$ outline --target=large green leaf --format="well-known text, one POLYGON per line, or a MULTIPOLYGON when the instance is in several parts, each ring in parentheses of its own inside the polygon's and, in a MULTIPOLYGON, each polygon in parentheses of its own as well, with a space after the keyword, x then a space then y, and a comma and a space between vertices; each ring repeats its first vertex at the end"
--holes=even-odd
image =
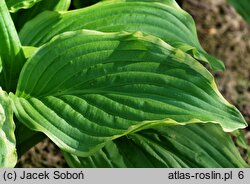
POLYGON ((126 167, 133 168, 138 167, 142 168, 155 167, 157 168, 162 167, 204 167, 215 168, 220 167, 224 168, 245 167, 249 167, 241 157, 231 138, 218 125, 208 124, 200 124, 181 126, 163 126, 152 129, 144 130, 140 132, 123 137, 109 143, 99 151, 90 157, 78 157, 63 151, 64 157, 70 166, 71 167, 95 167, 99 168, 108 167, 115 167, 122 168, 126 167))
POLYGON ((5 167, 14 167, 17 161, 17 157, 15 145, 16 145, 14 133, 15 126, 13 120, 13 111, 11 106, 11 102, 7 94, 0 88, 0 168, 5 167))
POLYGON ((43 0, 6 0, 6 3, 9 9, 9 11, 13 13, 21 9, 27 9, 33 6, 37 3, 43 0))
POLYGON ((62 32, 83 29, 87 29, 103 31, 141 31, 158 37, 164 40, 171 45, 189 53, 196 58, 204 61, 210 64, 213 69, 220 70, 225 69, 222 61, 216 59, 206 53, 202 48, 198 40, 194 22, 191 16, 180 8, 176 2, 172 0, 168 0, 155 2, 154 0, 150 0, 148 3, 141 0, 133 1, 113 0, 115 1, 107 1, 101 2, 89 7, 72 11, 59 13, 53 12, 44 12, 26 24, 20 32, 20 38, 23 44, 26 45, 40 46, 48 41, 54 36, 62 32))
POLYGON ((0 62, 2 65, 2 71, 0 75, 0 83, 4 90, 9 91, 13 91, 16 87, 17 82, 19 74, 23 65, 25 61, 25 58, 22 51, 20 41, 11 18, 4 0, 0 0, 0 62))
POLYGON ((250 23, 250 1, 248 0, 228 0, 228 1, 237 11, 244 19, 250 23))
POLYGON ((15 112, 20 121, 30 128, 44 133, 63 149, 79 155, 86 156, 101 148, 106 142, 135 131, 146 128, 156 124, 185 124, 203 122, 211 122, 218 123, 227 131, 245 127, 246 123, 237 109, 226 102, 217 89, 212 76, 202 65, 180 50, 173 48, 161 40, 155 37, 144 35, 140 32, 134 34, 124 33, 105 33, 82 30, 84 31, 69 32, 56 37, 36 52, 26 63, 21 73, 16 94, 11 96, 15 104, 15 112))

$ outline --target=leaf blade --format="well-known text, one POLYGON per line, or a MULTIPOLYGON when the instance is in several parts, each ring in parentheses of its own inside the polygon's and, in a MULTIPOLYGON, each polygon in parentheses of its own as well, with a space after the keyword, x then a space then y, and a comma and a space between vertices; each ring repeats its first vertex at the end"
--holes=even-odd
POLYGON ((4 0, 1 0, 0 3, 0 43, 1 41, 0 48, 0 61, 2 65, 3 68, 1 74, 2 81, 1 81, 3 89, 9 92, 10 91, 14 91, 15 88, 17 83, 18 77, 25 60, 24 56, 22 52, 21 44, 14 25, 4 0))
POLYGON ((223 70, 224 66, 223 62, 208 55, 202 48, 198 40, 194 22, 191 16, 180 8, 174 1, 168 1, 146 2, 138 0, 138 1, 118 1, 107 1, 101 2, 89 7, 72 11, 57 14, 45 12, 26 24, 20 32, 20 38, 24 45, 29 45, 38 46, 47 42, 54 36, 65 31, 73 31, 81 29, 88 29, 107 32, 132 31, 139 31, 159 37, 171 45, 180 48, 185 52, 189 52, 196 58, 205 62, 209 63, 212 68, 216 70, 223 70), (53 30, 49 29, 53 26, 53 30))
POLYGON ((52 41, 41 48, 33 55, 23 68, 15 95, 11 95, 15 105, 15 112, 18 118, 30 128, 38 131, 42 131, 60 147, 78 155, 89 155, 104 146, 107 142, 128 134, 160 124, 174 125, 207 122, 219 123, 227 132, 239 128, 244 128, 246 124, 242 116, 236 108, 232 106, 221 96, 216 87, 212 76, 203 66, 181 51, 170 46, 158 38, 143 34, 139 32, 133 34, 129 33, 103 33, 94 31, 84 30, 66 33, 55 37, 52 41))
POLYGON ((209 124, 200 124, 181 126, 156 127, 155 129, 143 130, 143 131, 120 138, 110 143, 93 155, 89 157, 78 157, 63 151, 64 157, 70 166, 71 167, 84 168, 149 168, 172 167, 199 168, 203 167, 216 168, 220 167, 222 168, 249 167, 241 157, 230 136, 223 132, 221 128, 217 125, 209 124))

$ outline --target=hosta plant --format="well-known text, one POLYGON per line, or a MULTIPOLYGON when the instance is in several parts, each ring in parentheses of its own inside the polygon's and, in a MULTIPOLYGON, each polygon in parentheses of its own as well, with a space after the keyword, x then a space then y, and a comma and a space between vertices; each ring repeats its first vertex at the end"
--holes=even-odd
POLYGON ((88 6, 80 1, 58 0, 25 0, 0 0, 0 57, 1 65, 0 84, 2 88, 0 92, 0 167, 15 167, 17 158, 47 135, 61 150, 70 167, 248 167, 238 151, 228 132, 233 132, 234 136, 240 134, 239 129, 245 128, 247 124, 238 110, 224 99, 218 90, 213 77, 204 64, 214 70, 224 70, 223 62, 208 54, 201 46, 198 40, 193 19, 190 15, 180 8, 174 0, 107 0, 88 6))

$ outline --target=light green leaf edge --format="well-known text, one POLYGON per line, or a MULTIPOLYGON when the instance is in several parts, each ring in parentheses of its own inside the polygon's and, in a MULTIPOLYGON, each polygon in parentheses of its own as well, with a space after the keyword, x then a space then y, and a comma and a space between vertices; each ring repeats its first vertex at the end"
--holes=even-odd
POLYGON ((13 13, 14 13, 21 9, 26 9, 30 8, 36 4, 37 3, 43 0, 6 0, 6 3, 8 7, 10 12, 13 13))
POLYGON ((131 32, 139 31, 159 37, 169 44, 190 54, 197 59, 207 63, 215 70, 224 70, 224 66, 223 62, 207 54, 203 49, 199 43, 193 19, 188 13, 181 9, 175 1, 171 0, 147 2, 140 0, 134 1, 111 0, 100 2, 92 6, 81 9, 65 12, 55 13, 57 12, 44 12, 26 24, 20 32, 19 36, 23 45, 39 46, 47 42, 56 35, 68 31, 73 31, 81 29, 88 29, 107 32, 116 32, 127 31, 131 32))
POLYGON ((126 137, 122 137, 108 143, 100 150, 88 157, 79 157, 63 151, 64 157, 70 167, 79 168, 166 168, 224 168, 249 167, 240 155, 230 136, 222 130, 220 126, 208 123, 206 124, 195 124, 183 126, 162 126, 127 135, 126 137))
POLYGON ((23 54, 24 52, 24 57, 27 59, 31 57, 33 54, 34 56, 34 53, 39 49, 37 47, 27 46, 22 46, 23 54))
POLYGON ((60 0, 56 6, 55 5, 54 11, 67 11, 69 9, 71 2, 71 0, 60 0))
POLYGON ((16 142, 14 133, 15 127, 15 125, 13 119, 13 112, 12 108, 11 101, 6 92, 2 91, 1 87, 0 90, 0 168, 5 168, 14 167, 17 161, 16 146, 16 142))
POLYGON ((104 33, 86 30, 65 33, 57 36, 38 50, 26 63, 20 76, 16 95, 10 94, 14 102, 14 111, 19 120, 31 129, 43 132, 55 142, 62 149, 80 156, 87 156, 92 154, 110 141, 134 132, 149 128, 158 124, 175 125, 183 125, 192 123, 211 122, 220 124, 225 131, 232 131, 239 128, 243 128, 247 125, 240 112, 223 98, 216 87, 213 77, 202 65, 180 50, 173 48, 158 38, 137 32, 133 34, 127 33, 104 33), (190 89, 194 90, 192 95, 190 89))

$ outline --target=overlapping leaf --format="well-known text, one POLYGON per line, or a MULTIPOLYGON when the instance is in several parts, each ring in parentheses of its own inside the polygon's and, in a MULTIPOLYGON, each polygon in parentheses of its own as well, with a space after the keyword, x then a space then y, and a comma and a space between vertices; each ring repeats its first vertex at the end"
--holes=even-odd
POLYGON ((26 24, 20 32, 20 38, 23 44, 26 45, 40 46, 50 40, 53 36, 66 31, 70 31, 82 29, 87 29, 111 32, 118 31, 141 31, 158 37, 164 40, 172 46, 177 47, 193 56, 210 64, 213 69, 218 70, 223 70, 224 68, 222 61, 216 59, 206 53, 202 48, 199 43, 196 32, 194 22, 191 16, 180 8, 176 2, 172 0, 153 0, 145 1, 141 0, 131 1, 114 0, 112 1, 106 1, 98 3, 90 7, 62 13, 48 12, 44 12, 31 21, 26 24))
POLYGON ((250 22, 250 1, 248 0, 228 0, 231 5, 234 6, 234 7, 241 16, 247 21, 248 21, 249 24, 250 22))
POLYGON ((121 168, 138 168, 181 167, 198 168, 205 167, 214 168, 221 167, 226 168, 245 167, 249 167, 241 157, 230 136, 223 132, 221 128, 217 125, 209 124, 200 124, 181 126, 170 126, 168 127, 164 126, 142 131, 137 133, 126 136, 109 143, 99 151, 90 157, 80 157, 64 152, 63 153, 66 160, 71 167, 104 168, 112 168, 116 167, 121 168))
POLYGON ((0 83, 4 90, 8 91, 15 90, 18 78, 18 77, 25 60, 21 47, 20 41, 11 18, 4 0, 0 0, 0 62, 2 65, 2 71, 0 74, 0 79, 1 79, 0 83))
POLYGON ((20 122, 17 119, 15 122, 16 127, 15 131, 16 141, 16 147, 18 156, 20 157, 24 154, 31 148, 46 138, 46 137, 43 133, 39 132, 33 131, 28 128, 20 122))
POLYGON ((140 32, 134 34, 124 33, 103 33, 92 31, 77 31, 63 34, 57 37, 37 51, 29 60, 23 68, 15 95, 11 95, 15 103, 17 117, 30 128, 36 130, 44 132, 61 148, 78 155, 85 156, 90 154, 104 146, 107 142, 129 133, 160 124, 185 124, 203 122, 211 122, 218 123, 227 131, 245 127, 246 123, 237 109, 226 102, 217 90, 212 76, 202 65, 180 50, 173 48, 161 40, 155 37, 144 35, 140 32))
POLYGON ((12 18, 14 19, 15 25, 18 31, 19 30, 20 30, 26 22, 27 22, 35 17, 35 16, 44 11, 50 10, 53 11, 67 11, 70 5, 71 1, 72 0, 44 0, 42 1, 37 3, 32 7, 28 9, 22 10, 19 11, 14 14, 12 14, 12 18))
POLYGON ((15 139, 14 132, 15 126, 13 120, 13 111, 11 106, 11 102, 7 94, 0 88, 0 168, 5 167, 14 167, 17 161, 17 157, 15 145, 16 144, 15 139))
POLYGON ((27 9, 33 6, 37 3, 43 0, 6 0, 6 2, 10 12, 12 12, 12 13, 17 11, 21 9, 27 9))

